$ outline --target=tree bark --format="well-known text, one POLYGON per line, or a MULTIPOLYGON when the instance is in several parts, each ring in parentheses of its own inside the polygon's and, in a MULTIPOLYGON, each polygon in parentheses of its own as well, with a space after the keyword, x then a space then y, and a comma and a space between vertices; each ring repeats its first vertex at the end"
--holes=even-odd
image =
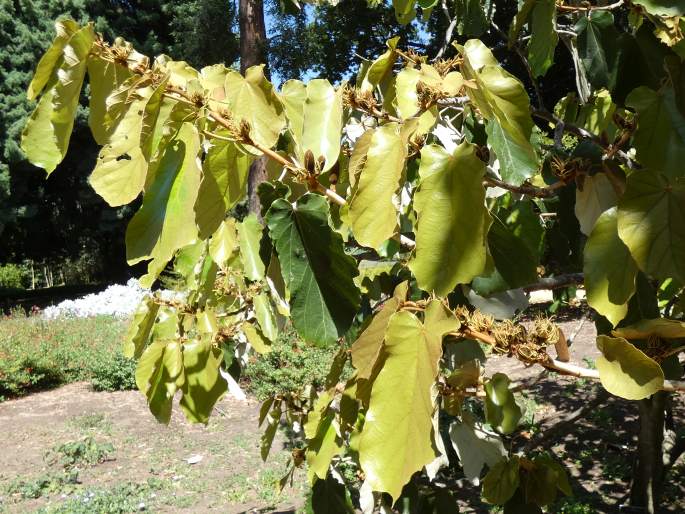
MULTIPOLYGON (((240 51, 240 59, 241 73, 245 73, 248 68, 255 65, 265 64, 264 73, 268 79, 269 75, 266 47, 267 43, 264 15, 263 0, 239 0, 240 51)), ((266 157, 262 156, 254 161, 250 168, 248 179, 248 207, 251 213, 255 213, 261 221, 260 211, 261 207, 257 191, 259 184, 266 180, 266 157)))
POLYGON ((668 392, 660 391, 648 399, 640 400, 638 404, 640 425, 638 438, 637 461, 634 472, 634 478, 631 490, 630 502, 632 506, 642 508, 650 514, 655 514, 659 512, 660 499, 662 491, 664 472, 663 450, 665 410, 668 392))

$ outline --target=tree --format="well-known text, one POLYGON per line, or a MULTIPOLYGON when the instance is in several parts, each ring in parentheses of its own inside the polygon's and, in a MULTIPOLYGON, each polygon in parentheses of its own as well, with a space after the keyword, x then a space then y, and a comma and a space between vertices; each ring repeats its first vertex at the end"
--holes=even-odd
POLYGON ((85 23, 93 19, 97 31, 109 39, 121 36, 132 42, 139 51, 153 55, 165 52, 177 58, 182 56, 197 68, 220 60, 229 64, 236 61, 238 54, 234 12, 220 0, 152 0, 125 2, 116 0, 99 2, 36 0, 2 0, 0 12, 0 40, 7 42, 0 51, 0 101, 4 107, 0 110, 0 232, 3 237, 0 262, 15 261, 23 259, 58 261, 92 255, 100 261, 109 278, 125 273, 123 236, 125 227, 134 211, 134 206, 111 209, 90 187, 87 178, 94 165, 98 150, 88 128, 88 113, 85 103, 76 119, 72 146, 77 149, 66 155, 57 173, 46 183, 44 171, 30 164, 19 147, 23 126, 34 105, 25 95, 35 64, 54 36, 54 19, 66 17, 85 23))
MULTIPOLYGON (((180 391, 182 409, 190 421, 206 422, 216 401, 233 386, 250 352, 264 353, 287 321, 308 344, 339 348, 323 389, 271 397, 260 409, 265 459, 281 419, 303 429, 304 447, 293 450, 292 466, 307 465, 314 511, 351 512, 353 484, 339 468, 352 462, 363 481, 353 498, 366 511, 401 501, 418 511, 455 512, 454 491, 435 478, 441 468, 481 482, 483 499, 510 512, 539 512, 571 489, 564 469, 548 455, 508 453, 505 443, 522 416, 506 374, 483 375, 484 350, 558 373, 600 380, 608 393, 639 403, 642 423, 632 504, 656 512, 671 451, 664 460, 664 415, 666 394, 685 391, 678 355, 685 349, 682 292, 685 275, 684 190, 681 156, 685 151, 683 95, 683 8, 644 0, 597 5, 525 0, 508 27, 501 26, 490 4, 460 0, 439 6, 446 11, 440 57, 431 60, 393 36, 380 56, 361 65, 354 85, 334 86, 327 80, 287 81, 277 92, 258 65, 239 73, 220 64, 198 70, 163 56, 152 61, 121 40, 108 44, 91 27, 67 20, 58 23, 57 37, 38 65, 28 95, 41 97, 23 132, 22 146, 29 158, 51 172, 64 157, 84 80, 89 77, 93 135, 103 145, 89 183, 112 206, 143 200, 126 231, 127 262, 148 264, 143 283, 151 284, 166 266, 173 266, 183 285, 185 300, 171 302, 152 292, 136 313, 125 352, 139 359, 136 380, 157 420, 169 422, 174 394, 180 391), (509 319, 527 303, 522 288, 561 286, 582 281, 597 317, 599 357, 596 370, 565 362, 565 340, 554 322, 542 317, 527 329, 509 319), (246 196, 249 167, 259 157, 267 157, 269 180, 258 187, 264 225, 255 214, 241 215, 233 208, 246 196), (575 89, 556 93, 554 109, 543 85, 561 51, 574 65, 575 89), (517 59, 526 84, 502 66, 490 48, 474 35, 501 41, 517 59), (539 276, 542 261, 555 276, 539 276), (459 463, 448 460, 448 446, 455 450, 459 463)), ((396 19, 407 24, 417 15, 414 2, 394 2, 396 19)), ((438 5, 418 4, 423 16, 438 5)))

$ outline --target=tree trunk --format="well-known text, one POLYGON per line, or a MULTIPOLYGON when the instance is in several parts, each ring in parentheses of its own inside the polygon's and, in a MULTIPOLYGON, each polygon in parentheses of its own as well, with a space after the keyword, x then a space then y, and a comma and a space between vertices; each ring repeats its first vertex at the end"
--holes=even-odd
MULTIPOLYGON (((263 0, 239 0, 240 50, 240 57, 241 73, 245 73, 249 67, 260 64, 265 64, 264 74, 268 79, 269 75, 266 48, 266 34, 264 17, 263 0)), ((259 184, 266 180, 266 157, 262 156, 254 161, 250 169, 248 179, 248 205, 250 212, 255 213, 261 220, 259 198, 257 194, 257 188, 259 184)))
POLYGON ((652 514, 658 513, 663 484, 664 472, 663 454, 665 410, 667 399, 667 392, 659 391, 650 398, 638 402, 640 426, 638 438, 637 461, 634 472, 634 478, 631 490, 630 502, 632 506, 643 508, 645 512, 652 514))

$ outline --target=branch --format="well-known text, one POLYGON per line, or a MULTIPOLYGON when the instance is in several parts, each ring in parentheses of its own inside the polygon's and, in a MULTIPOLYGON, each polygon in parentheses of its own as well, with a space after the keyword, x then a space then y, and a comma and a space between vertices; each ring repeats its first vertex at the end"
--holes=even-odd
POLYGON ((584 281, 584 277, 583 273, 570 273, 552 277, 546 277, 540 278, 538 282, 523 287, 523 292, 529 292, 550 289, 555 289, 583 283, 584 281))
POLYGON ((487 177, 483 182, 484 187, 497 187, 520 194, 537 198, 548 198, 559 194, 557 190, 567 185, 562 180, 544 188, 530 185, 525 185, 517 186, 492 177, 487 177))
POLYGON ((636 169, 636 165, 628 155, 624 151, 620 150, 605 142, 598 136, 579 126, 567 123, 557 117, 549 111, 542 109, 532 109, 531 112, 533 116, 555 124, 555 130, 560 127, 562 131, 571 133, 584 138, 588 139, 605 150, 611 155, 617 155, 630 169, 636 169))
POLYGON ((604 6, 594 6, 590 5, 580 6, 572 6, 564 5, 563 3, 557 2, 556 7, 558 11, 565 12, 579 12, 602 11, 607 11, 615 9, 620 7, 624 4, 624 0, 618 0, 617 2, 604 6))
POLYGON ((449 23, 448 27, 445 34, 445 39, 443 44, 436 56, 434 60, 436 61, 442 57, 446 51, 452 39, 452 35, 458 21, 458 17, 452 18, 451 16, 445 0, 441 0, 441 4, 442 10, 446 17, 449 23))

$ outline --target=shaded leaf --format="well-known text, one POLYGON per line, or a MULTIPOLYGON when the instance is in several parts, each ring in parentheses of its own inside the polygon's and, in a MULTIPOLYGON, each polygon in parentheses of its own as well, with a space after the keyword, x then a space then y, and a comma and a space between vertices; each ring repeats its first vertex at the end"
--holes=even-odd
POLYGON ((664 176, 648 171, 636 171, 628 177, 626 190, 618 205, 618 231, 621 239, 629 249, 639 268, 647 274, 661 279, 674 278, 685 283, 685 186, 680 183, 670 183, 664 176))
POLYGON ((309 192, 299 199, 295 207, 283 199, 275 200, 266 216, 270 234, 277 251, 284 280, 290 292, 292 317, 293 323, 298 332, 306 341, 326 346, 344 335, 359 307, 360 296, 353 279, 357 272, 354 260, 343 252, 342 237, 328 226, 328 205, 324 197, 309 192))
POLYGON ((628 311, 628 302, 635 292, 636 284, 637 267, 627 247, 619 237, 617 227, 617 208, 611 208, 602 214, 597 221, 585 247, 584 254, 584 280, 586 288, 588 304, 594 309, 609 320, 614 326, 625 317, 628 311))
POLYGON ((495 373, 491 379, 485 385, 486 398, 485 401, 485 414, 487 422, 500 432, 507 435, 515 430, 522 415, 521 409, 516 403, 513 393, 509 389, 510 380, 504 373, 495 373))
POLYGON ((228 384, 225 378, 221 376, 220 367, 223 361, 223 352, 209 340, 204 339, 192 341, 183 345, 183 363, 185 379, 182 388, 183 394, 180 401, 180 406, 189 421, 199 423, 207 423, 215 404, 228 391, 228 384))

